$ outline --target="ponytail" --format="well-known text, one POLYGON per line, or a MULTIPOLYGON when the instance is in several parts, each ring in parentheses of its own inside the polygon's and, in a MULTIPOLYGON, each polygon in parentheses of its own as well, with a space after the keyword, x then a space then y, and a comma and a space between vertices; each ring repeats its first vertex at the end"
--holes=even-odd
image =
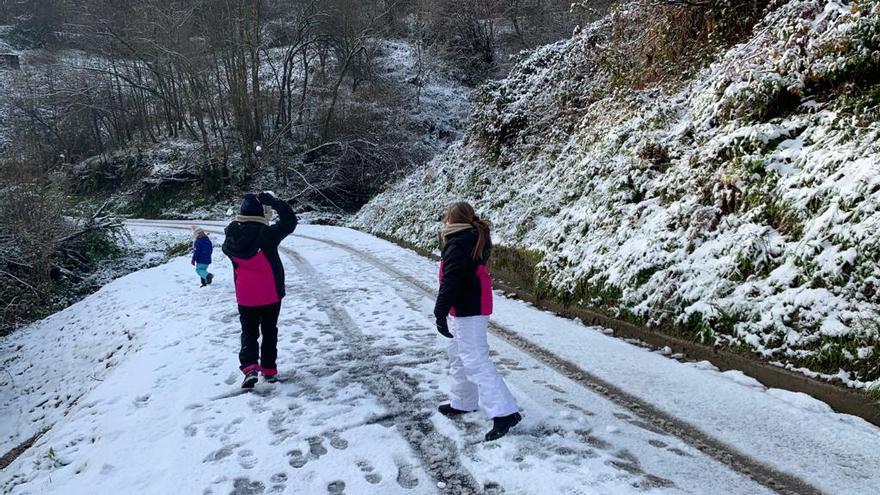
POLYGON ((471 257, 476 261, 482 260, 486 247, 490 244, 490 225, 485 221, 474 215, 474 219, 471 223, 476 229, 478 233, 478 237, 471 257))

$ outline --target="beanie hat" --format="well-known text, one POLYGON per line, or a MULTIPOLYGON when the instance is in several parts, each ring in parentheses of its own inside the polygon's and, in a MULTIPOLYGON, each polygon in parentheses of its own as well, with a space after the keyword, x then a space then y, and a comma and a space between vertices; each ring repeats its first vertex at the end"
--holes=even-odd
POLYGON ((192 226, 193 235, 196 239, 197 238, 203 235, 207 235, 207 233, 201 228, 195 225, 192 226))
POLYGON ((249 193, 244 196, 239 213, 244 216, 264 216, 264 209, 262 205, 254 194, 249 193))

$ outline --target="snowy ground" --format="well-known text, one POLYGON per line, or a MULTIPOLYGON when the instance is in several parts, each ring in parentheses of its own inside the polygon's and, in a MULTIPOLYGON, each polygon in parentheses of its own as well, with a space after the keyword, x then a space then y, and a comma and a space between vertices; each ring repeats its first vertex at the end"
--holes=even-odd
MULTIPOLYGON (((119 279, 83 301, 0 341, 0 359, 8 373, 0 373, 0 453, 10 450, 45 427, 51 429, 0 474, 4 494, 156 493, 213 494, 300 493, 517 493, 578 494, 679 493, 711 494, 806 493, 880 493, 880 430, 859 419, 835 413, 810 397, 766 388, 738 372, 721 373, 705 363, 683 364, 519 302, 498 298, 492 345, 496 362, 523 408, 524 420, 509 436, 493 444, 480 441, 490 424, 477 414, 453 422, 433 412, 447 388, 442 338, 432 328, 430 289, 435 280, 436 263, 373 237, 342 228, 301 226, 281 252, 287 268, 288 297, 281 309, 279 355, 282 383, 258 385, 252 393, 239 393, 237 364, 238 326, 229 266, 218 252, 214 259, 215 285, 200 290, 187 257, 119 279)), ((189 229, 189 223, 160 222, 136 230, 175 231, 171 227, 189 229)))

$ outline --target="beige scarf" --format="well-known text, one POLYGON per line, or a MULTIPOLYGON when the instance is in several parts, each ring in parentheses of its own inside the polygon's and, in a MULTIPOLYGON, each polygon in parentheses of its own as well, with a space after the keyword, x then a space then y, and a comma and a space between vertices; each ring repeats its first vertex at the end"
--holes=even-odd
POLYGON ((237 222, 243 223, 248 222, 252 222, 261 223, 265 225, 268 225, 272 218, 273 212, 272 208, 264 205, 264 215, 260 216, 236 215, 234 219, 237 222))
POLYGON ((463 231, 475 228, 474 225, 466 223, 454 223, 452 224, 447 224, 442 227, 441 232, 442 237, 444 238, 450 235, 463 231))

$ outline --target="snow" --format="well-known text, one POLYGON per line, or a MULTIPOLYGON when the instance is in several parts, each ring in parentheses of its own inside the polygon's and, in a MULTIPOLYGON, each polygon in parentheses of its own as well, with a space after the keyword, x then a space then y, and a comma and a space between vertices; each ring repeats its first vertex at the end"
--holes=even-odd
POLYGON ((597 290, 618 289, 622 296, 601 308, 611 314, 630 314, 649 327, 687 326, 690 317, 705 323, 694 338, 712 338, 720 345, 749 347, 757 354, 797 370, 812 366, 814 375, 829 379, 846 376, 846 385, 865 389, 878 380, 877 368, 858 355, 857 348, 877 347, 880 337, 862 322, 875 320, 880 308, 873 294, 880 281, 877 247, 880 243, 880 187, 877 110, 869 90, 844 96, 821 88, 858 83, 860 72, 875 67, 880 29, 880 3, 848 4, 818 0, 791 0, 770 11, 747 42, 720 53, 714 63, 678 86, 625 91, 610 83, 597 45, 607 38, 607 23, 599 22, 567 40, 534 50, 504 81, 490 83, 477 92, 471 126, 465 137, 422 169, 401 180, 364 207, 349 225, 378 234, 389 235, 427 249, 436 247, 437 217, 451 201, 468 200, 493 224, 495 240, 501 245, 539 253, 541 282, 554 293, 581 296, 581 304, 595 305, 597 290), (816 340, 837 337, 847 357, 841 364, 821 361, 816 340), (665 150, 666 159, 655 165, 647 152, 652 147, 665 150), (790 97, 793 108, 775 108, 776 101, 790 97))
MULTIPOLYGON (((13 84, 15 80, 15 75, 13 71, 5 70, 0 70, 0 151, 4 150, 12 141, 12 137, 14 129, 11 126, 11 116, 13 112, 13 84)), ((0 53, 2 53, 2 41, 0 41, 0 53)))
POLYGON ((437 152, 445 148, 449 143, 461 136, 461 130, 465 127, 470 106, 470 88, 448 76, 451 68, 443 63, 439 57, 428 49, 424 50, 421 71, 419 70, 417 47, 409 41, 390 39, 386 40, 375 40, 380 49, 377 64, 384 78, 396 85, 406 95, 405 108, 410 114, 426 123, 430 123, 430 130, 426 129, 419 137, 437 152))
MULTIPOLYGON (((169 493, 333 492, 343 485, 346 493, 453 493, 453 478, 432 478, 431 463, 450 459, 488 493, 770 493, 674 436, 641 426, 631 412, 568 379, 507 341, 489 337, 494 360, 523 407, 524 421, 507 438, 495 443, 478 442, 489 423, 477 414, 453 422, 432 411, 448 387, 443 352, 445 342, 433 330, 431 297, 359 256, 319 240, 335 241, 405 271, 426 285, 435 283, 436 263, 369 235, 341 228, 302 225, 285 246, 288 289, 280 321, 280 384, 260 383, 251 394, 238 394, 237 348, 239 331, 229 264, 215 256, 215 285, 200 290, 187 256, 116 280, 85 300, 0 341, 0 356, 14 377, 0 382, 3 452, 46 425, 52 428, 2 473, 0 485, 5 493, 92 493, 98 491, 169 493), (428 421, 429 430, 407 428, 412 421, 428 421), (446 438, 454 448, 453 454, 441 446, 446 438)), ((739 372, 720 372, 707 363, 682 363, 499 295, 494 320, 739 450, 831 493, 869 493, 880 490, 880 430, 861 420, 832 412, 828 406, 800 394, 766 388, 739 372)), ((137 237, 186 233, 192 222, 178 222, 179 231, 162 227, 170 222, 138 222, 137 237)), ((200 222, 208 230, 221 229, 222 222, 200 222)))

